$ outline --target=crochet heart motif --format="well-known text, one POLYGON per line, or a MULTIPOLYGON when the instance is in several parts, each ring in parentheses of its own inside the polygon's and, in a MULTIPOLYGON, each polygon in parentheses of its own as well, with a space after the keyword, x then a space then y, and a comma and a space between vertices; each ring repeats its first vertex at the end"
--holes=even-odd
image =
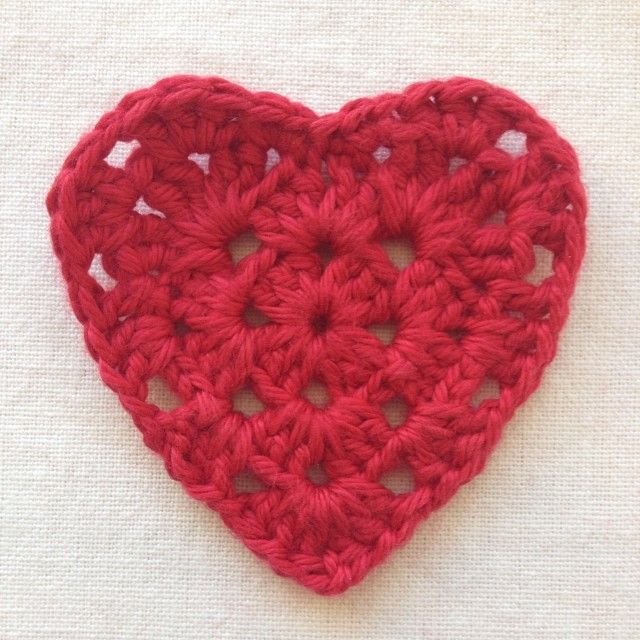
POLYGON ((402 93, 357 100, 323 117, 276 94, 250 92, 220 78, 174 77, 127 96, 82 139, 66 161, 48 197, 53 243, 76 315, 84 326, 86 343, 105 383, 114 390, 142 433, 146 444, 164 458, 168 472, 193 496, 215 509, 247 546, 281 573, 322 594, 335 594, 350 587, 410 536, 415 526, 480 471, 515 409, 533 392, 554 354, 584 250, 585 197, 574 151, 535 110, 512 93, 480 81, 460 78, 415 84, 402 93), (149 400, 149 383, 160 378, 179 399, 178 406, 161 409, 149 400), (251 232, 260 246, 237 262, 231 252, 233 242, 251 232), (414 257, 408 266, 393 264, 390 241, 409 243, 414 257), (251 392, 262 405, 258 412, 240 411, 238 397, 251 392), (387 418, 389 402, 407 408, 400 424, 387 418), (314 385, 326 389, 327 402, 315 402, 307 390, 314 385), (389 474, 403 474, 412 484, 394 489, 389 474), (541 277, 542 255, 553 256, 548 275, 541 277), (108 282, 95 279, 100 265, 108 282), (129 150, 123 163, 113 159, 129 150))

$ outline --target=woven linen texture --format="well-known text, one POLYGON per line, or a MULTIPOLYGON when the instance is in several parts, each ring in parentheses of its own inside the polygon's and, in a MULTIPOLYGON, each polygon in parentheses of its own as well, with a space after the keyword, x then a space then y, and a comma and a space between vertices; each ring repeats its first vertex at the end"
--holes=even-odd
POLYGON ((634 159, 638 154, 636 9, 628 2, 534 3, 299 3, 112 3, 5 3, 1 3, 2 131, 1 207, 3 423, 0 473, 2 485, 0 636, 11 638, 247 638, 396 638, 634 638, 638 627, 638 348, 637 339, 638 185, 634 159), (540 388, 514 416, 484 473, 418 528, 411 541, 340 599, 324 599, 279 578, 232 537, 217 516, 188 497, 143 445, 127 414, 99 380, 67 301, 48 235, 49 219, 41 203, 69 149, 124 93, 175 73, 225 76, 253 90, 269 89, 305 103, 319 113, 331 112, 355 97, 402 89, 413 81, 461 75, 480 77, 515 91, 555 125, 578 151, 590 204, 588 250, 557 355, 540 388))

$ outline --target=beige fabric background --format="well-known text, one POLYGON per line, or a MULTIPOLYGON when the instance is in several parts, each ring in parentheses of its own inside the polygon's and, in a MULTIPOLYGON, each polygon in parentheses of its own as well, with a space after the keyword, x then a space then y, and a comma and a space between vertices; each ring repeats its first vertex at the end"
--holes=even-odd
POLYGON ((0 1, 0 501, 0 636, 1 640, 114 639, 379 639, 640 639, 640 370, 638 265, 640 261, 639 10, 633 0, 376 2, 355 0, 231 2, 0 1), (69 308, 49 243, 43 198, 60 164, 79 136, 126 92, 178 72, 224 75, 253 89, 274 89, 324 112, 360 95, 400 89, 412 81, 454 75, 474 75, 512 88, 554 122, 580 153, 590 199, 589 250, 559 354, 540 389, 514 419, 485 473, 419 529, 413 540, 359 586, 340 598, 324 599, 276 576, 228 533, 217 518, 167 478, 160 461, 145 449, 127 414, 99 381, 69 308))

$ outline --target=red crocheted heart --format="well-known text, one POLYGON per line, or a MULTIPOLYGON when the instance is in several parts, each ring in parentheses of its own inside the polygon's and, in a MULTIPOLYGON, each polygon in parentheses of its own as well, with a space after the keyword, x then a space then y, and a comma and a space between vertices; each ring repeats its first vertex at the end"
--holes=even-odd
POLYGON ((481 470, 512 412, 537 386, 544 368, 552 360, 584 249, 585 198, 573 149, 532 108, 510 92, 476 80, 456 79, 415 84, 400 93, 358 100, 325 117, 275 94, 250 92, 219 78, 174 77, 125 97, 71 152, 48 197, 53 243, 89 348, 107 385, 114 390, 144 436, 146 444, 164 457, 169 474, 218 513, 252 551, 269 561, 273 569, 320 593, 335 594, 354 584, 410 535, 415 526, 481 470), (179 407, 165 411, 147 401, 149 380, 161 377, 180 398, 179 407), (400 238, 410 241, 416 258, 402 269, 385 252, 385 241, 400 238), (256 251, 234 264, 229 243, 249 230, 261 243, 256 251), (249 416, 234 409, 234 396, 250 388, 264 408, 249 416), (401 467, 410 473, 414 487, 396 493, 385 485, 386 474, 401 467), (406 404, 408 415, 401 425, 389 424, 383 407, 395 399, 406 404), (552 272, 539 282, 532 279, 537 255, 545 250, 553 255, 552 272), (123 166, 114 166, 110 154, 117 142, 136 142, 123 166), (304 390, 316 382, 327 387, 327 406, 315 406, 304 390), (97 256, 113 283, 103 288, 92 275, 90 267, 97 256), (389 345, 375 335, 373 326, 394 323, 396 332, 389 345), (473 399, 488 379, 498 384, 494 396, 478 403, 473 399), (244 313, 252 306, 264 315, 266 323, 250 323, 244 313), (251 490, 236 483, 246 473, 259 484, 251 490), (326 478, 313 476, 319 464, 326 478))

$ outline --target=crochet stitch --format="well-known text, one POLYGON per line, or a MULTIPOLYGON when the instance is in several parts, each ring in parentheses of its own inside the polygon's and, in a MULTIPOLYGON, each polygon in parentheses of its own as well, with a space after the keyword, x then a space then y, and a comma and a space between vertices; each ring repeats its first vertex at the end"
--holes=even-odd
POLYGON ((478 80, 459 78, 414 84, 401 93, 357 100, 324 117, 277 94, 250 92, 223 79, 180 76, 129 94, 86 135, 67 159, 47 198, 53 244, 90 352, 104 380, 131 415, 149 447, 163 457, 168 471, 191 495, 216 510, 246 545, 279 572, 322 594, 337 594, 354 584, 412 534, 414 527, 481 470, 505 423, 538 385, 544 368, 552 360, 584 250, 586 205, 575 152, 533 108, 510 92, 478 80), (180 400, 175 408, 160 408, 148 400, 149 383, 161 378, 180 400), (415 257, 405 268, 394 264, 384 246, 391 238, 409 241, 415 257), (254 233, 260 247, 236 263, 229 247, 245 233, 254 233), (251 391, 264 406, 251 416, 237 409, 239 394, 251 391), (399 468, 409 475, 414 486, 393 492, 384 479, 399 468), (401 424, 391 424, 384 411, 389 402, 404 403, 408 414, 401 424), (552 271, 539 281, 531 275, 545 250, 553 255, 552 271), (328 394, 326 405, 308 400, 308 386, 322 385, 328 394), (477 402, 487 380, 498 386, 493 396, 477 402), (121 167, 111 152, 129 144, 129 154, 121 167), (379 339, 379 324, 396 329, 391 341, 379 339), (99 262, 108 278, 100 285, 93 274, 99 262))

